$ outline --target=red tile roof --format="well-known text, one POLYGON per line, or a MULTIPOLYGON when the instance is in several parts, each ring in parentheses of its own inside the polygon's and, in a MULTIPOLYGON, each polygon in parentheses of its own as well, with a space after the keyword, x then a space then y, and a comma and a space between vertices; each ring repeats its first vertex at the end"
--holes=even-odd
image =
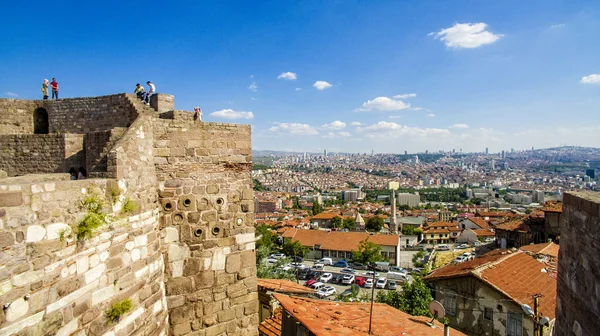
POLYGON ((457 227, 459 223, 455 222, 433 222, 427 224, 427 228, 440 228, 457 227))
POLYGON ((278 279, 265 279, 257 278, 257 286, 271 291, 283 293, 313 293, 316 291, 304 286, 288 280, 278 279))
POLYGON ((282 310, 283 309, 279 308, 274 311, 274 316, 265 320, 260 324, 258 329, 260 336, 281 336, 281 328, 282 310))
POLYGON ((525 223, 524 223, 523 219, 516 219, 496 226, 496 230, 514 231, 519 232, 531 232, 531 230, 529 226, 525 223))
MULTIPOLYGON (((370 308, 370 303, 356 302, 352 303, 327 301, 285 296, 286 295, 275 294, 275 298, 279 301, 286 312, 317 336, 368 335, 370 308)), ((436 320, 433 327, 428 324, 431 319, 427 317, 409 315, 385 304, 375 303, 373 310, 372 335, 387 336, 405 335, 410 336, 428 336, 443 335, 443 325, 436 320)), ((466 335, 451 328, 451 335, 466 335)))
POLYGON ((559 245, 555 244, 552 242, 547 242, 549 243, 536 244, 532 244, 525 246, 520 247, 520 250, 527 252, 529 252, 535 254, 542 254, 551 256, 556 257, 558 257, 559 249, 559 245))
POLYGON ((496 217, 514 217, 518 215, 508 212, 479 212, 475 214, 477 215, 475 216, 484 217, 491 217, 489 218, 496 217))
POLYGON ((322 250, 329 250, 346 251, 357 250, 360 242, 367 238, 372 242, 381 246, 398 246, 399 242, 399 236, 391 234, 376 234, 372 235, 362 232, 345 232, 337 231, 315 230, 289 229, 282 234, 286 238, 290 238, 294 241, 299 241, 303 246, 312 247, 316 245, 320 245, 322 250))
POLYGON ((314 216, 312 216, 312 220, 330 220, 336 217, 342 217, 339 213, 335 212, 337 213, 320 213, 314 216))
POLYGON ((544 206, 541 210, 545 212, 553 212, 562 213, 562 202, 554 201, 548 201, 550 202, 546 202, 544 206))
POLYGON ((475 217, 467 219, 472 222, 479 227, 481 228, 479 229, 489 229, 490 227, 487 221, 480 217, 475 217))
POLYGON ((544 295, 540 302, 540 312, 552 320, 555 316, 554 312, 556 304, 556 280, 548 270, 547 266, 527 254, 522 252, 509 253, 496 250, 470 261, 457 264, 453 264, 440 268, 424 278, 425 281, 472 276, 477 277, 518 304, 527 304, 533 308, 532 294, 540 293, 544 295))
POLYGON ((486 237, 495 236, 495 232, 491 231, 491 230, 478 229, 472 231, 475 232, 478 237, 486 237))

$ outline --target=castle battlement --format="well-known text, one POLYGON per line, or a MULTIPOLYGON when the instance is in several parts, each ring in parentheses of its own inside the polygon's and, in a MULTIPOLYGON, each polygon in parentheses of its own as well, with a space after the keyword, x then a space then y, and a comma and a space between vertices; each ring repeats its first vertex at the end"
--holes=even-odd
POLYGON ((148 107, 127 93, 98 97, 74 98, 55 101, 0 100, 0 167, 8 176, 0 180, 0 302, 5 308, 0 316, 0 335, 74 334, 93 335, 194 335, 199 334, 256 335, 258 326, 254 234, 253 196, 251 174, 251 130, 249 125, 198 122, 191 112, 174 110, 173 96, 157 94, 148 107), (91 236, 82 237, 88 228, 90 208, 81 206, 85 199, 101 203, 100 216, 106 220, 91 236), (105 313, 112 305, 129 299, 134 306, 117 321, 109 321, 105 313), (69 167, 86 167, 90 179, 69 181, 69 167))

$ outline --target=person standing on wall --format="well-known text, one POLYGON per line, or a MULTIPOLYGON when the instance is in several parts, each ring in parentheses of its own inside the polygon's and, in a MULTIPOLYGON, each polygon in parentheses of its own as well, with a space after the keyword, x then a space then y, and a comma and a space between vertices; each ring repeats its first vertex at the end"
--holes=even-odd
POLYGON ((195 107, 194 108, 194 120, 197 121, 202 121, 202 110, 197 106, 195 107))
POLYGON ((57 81, 56 83, 56 78, 52 78, 52 82, 50 84, 52 91, 52 99, 58 100, 58 92, 59 86, 57 81))
POLYGON ((135 95, 136 93, 137 98, 143 101, 144 101, 145 97, 145 91, 143 87, 138 83, 137 82, 134 92, 135 95))
POLYGON ((155 92, 155 85, 153 84, 149 81, 147 81, 147 84, 149 88, 147 93, 146 96, 146 101, 145 101, 147 105, 149 105, 150 99, 150 98, 155 92))
POLYGON ((49 96, 48 93, 48 89, 49 83, 47 79, 44 79, 41 90, 43 94, 43 100, 47 100, 49 96))

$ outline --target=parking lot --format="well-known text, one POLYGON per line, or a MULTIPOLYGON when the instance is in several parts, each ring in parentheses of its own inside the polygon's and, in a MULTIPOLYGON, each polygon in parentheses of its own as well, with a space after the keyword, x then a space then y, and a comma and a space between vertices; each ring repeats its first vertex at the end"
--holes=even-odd
MULTIPOLYGON (((340 272, 341 268, 342 267, 325 266, 323 270, 317 271, 321 274, 326 273, 331 273, 335 276, 337 274, 346 274, 340 272)), ((336 289, 337 294, 339 294, 346 290, 350 288, 350 285, 326 283, 336 289)), ((370 288, 365 288, 361 287, 359 291, 359 297, 367 292, 370 296, 373 290, 370 288)), ((368 277, 364 274, 368 270, 357 270, 354 276, 359 276, 368 277)), ((306 261, 301 264, 307 267, 312 267, 315 263, 312 261, 306 261)), ((402 281, 396 279, 397 286, 396 290, 401 292, 401 287, 402 281)), ((338 295, 332 295, 324 299, 329 300, 335 300, 338 295)), ((386 291, 390 291, 387 289, 375 289, 375 296, 380 290, 386 291)), ((298 280, 298 284, 304 284, 308 279, 306 280, 298 280)), ((380 273, 380 277, 385 277, 387 273, 383 272, 377 272, 380 273)), ((410 283, 413 279, 411 275, 407 275, 410 283)), ((376 277, 375 281, 378 279, 376 277)))

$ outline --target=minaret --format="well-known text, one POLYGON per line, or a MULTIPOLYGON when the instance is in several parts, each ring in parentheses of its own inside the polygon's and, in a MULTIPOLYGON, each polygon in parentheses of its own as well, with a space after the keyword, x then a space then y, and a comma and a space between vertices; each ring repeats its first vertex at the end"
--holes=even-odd
POLYGON ((392 204, 391 213, 391 217, 389 226, 390 230, 391 233, 396 234, 398 233, 398 228, 396 218, 396 202, 395 191, 396 190, 392 189, 392 193, 391 206, 392 204))

